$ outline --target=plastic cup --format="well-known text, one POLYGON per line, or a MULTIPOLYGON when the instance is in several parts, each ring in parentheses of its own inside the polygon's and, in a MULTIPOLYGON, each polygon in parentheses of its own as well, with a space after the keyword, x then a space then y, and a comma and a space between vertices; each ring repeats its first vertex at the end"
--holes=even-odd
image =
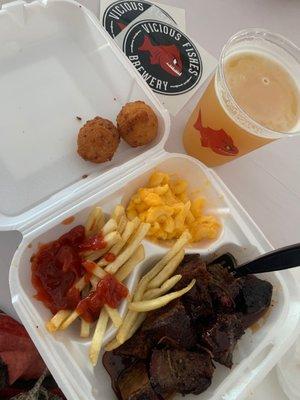
POLYGON ((258 53, 276 61, 286 70, 294 81, 298 92, 297 84, 300 80, 300 49, 286 38, 268 31, 256 28, 241 31, 232 36, 222 50, 216 73, 189 119, 183 134, 183 143, 187 153, 212 167, 223 164, 246 154, 275 140, 288 137, 300 133, 299 126, 288 132, 275 131, 263 126, 248 115, 241 107, 234 98, 226 81, 225 70, 224 66, 228 58, 240 52, 258 53))

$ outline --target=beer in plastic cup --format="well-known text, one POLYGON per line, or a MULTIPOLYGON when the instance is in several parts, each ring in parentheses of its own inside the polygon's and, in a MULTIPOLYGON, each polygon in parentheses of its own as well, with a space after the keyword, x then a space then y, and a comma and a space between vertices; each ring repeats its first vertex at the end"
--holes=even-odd
POLYGON ((223 48, 215 76, 207 88, 187 123, 183 136, 183 142, 187 153, 197 158, 209 166, 215 166, 220 165, 243 155, 277 139, 296 134, 300 132, 300 94, 298 85, 300 80, 300 49, 288 40, 281 36, 261 29, 252 29, 239 32, 233 36, 223 48))

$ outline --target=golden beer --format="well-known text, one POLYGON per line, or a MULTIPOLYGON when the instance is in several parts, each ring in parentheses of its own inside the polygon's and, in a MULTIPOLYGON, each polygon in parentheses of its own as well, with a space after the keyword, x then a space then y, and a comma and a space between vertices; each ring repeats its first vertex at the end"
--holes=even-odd
POLYGON ((296 79, 300 80, 300 50, 288 40, 268 32, 254 29, 240 32, 232 37, 223 49, 215 77, 210 83, 191 116, 184 131, 183 142, 187 153, 197 158, 209 166, 216 166, 241 156, 272 141, 291 134, 299 133, 300 109, 300 95, 296 79))

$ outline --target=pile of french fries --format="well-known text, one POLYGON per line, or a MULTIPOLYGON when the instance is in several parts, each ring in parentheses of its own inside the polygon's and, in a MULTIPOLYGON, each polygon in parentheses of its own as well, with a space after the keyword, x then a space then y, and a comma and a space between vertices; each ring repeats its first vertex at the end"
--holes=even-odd
POLYGON ((181 279, 183 275, 173 275, 176 270, 183 259, 185 253, 184 248, 191 238, 190 233, 185 231, 163 258, 147 273, 140 280, 129 304, 127 313, 124 318, 122 323, 118 330, 114 339, 106 345, 105 350, 110 351, 115 349, 132 337, 142 324, 146 316, 146 312, 160 308, 166 305, 173 300, 182 296, 190 290, 195 285, 195 279, 191 281, 188 286, 178 291, 168 293, 181 279))
MULTIPOLYGON (((131 337, 141 325, 145 318, 146 312, 162 307, 171 301, 181 296, 191 289, 195 282, 194 280, 184 289, 167 294, 181 278, 181 275, 173 275, 184 256, 184 247, 190 240, 189 232, 184 232, 167 254, 140 280, 135 291, 131 296, 132 300, 128 305, 128 312, 123 319, 117 310, 106 305, 101 309, 99 317, 95 324, 89 323, 82 318, 76 310, 60 310, 46 325, 48 331, 52 333, 58 330, 66 330, 76 319, 81 318, 80 337, 89 338, 93 324, 95 326, 89 351, 89 357, 94 367, 97 363, 107 327, 110 320, 117 329, 115 338, 106 346, 106 350, 115 349, 131 337)), ((127 220, 124 206, 118 205, 114 210, 109 220, 105 223, 104 215, 100 207, 95 207, 91 212, 85 225, 86 237, 101 234, 104 238, 106 245, 105 249, 85 252, 82 257, 86 260, 82 266, 88 266, 92 261, 93 269, 87 269, 87 273, 74 285, 80 291, 82 299, 86 297, 90 291, 95 289, 101 279, 105 277, 107 273, 113 274, 120 282, 124 281, 132 272, 138 264, 144 260, 145 253, 142 241, 149 232, 150 224, 141 222, 138 217, 131 221, 127 220), (115 258, 111 263, 104 257, 108 253, 112 253, 115 258)))

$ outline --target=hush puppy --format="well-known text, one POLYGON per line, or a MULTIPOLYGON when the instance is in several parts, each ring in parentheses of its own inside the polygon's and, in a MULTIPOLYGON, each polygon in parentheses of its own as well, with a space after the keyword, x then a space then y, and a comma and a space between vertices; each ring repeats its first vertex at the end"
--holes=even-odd
POLYGON ((156 115, 150 106, 149 106, 142 101, 136 101, 128 103, 124 106, 120 112, 117 117, 117 125, 120 136, 131 146, 134 147, 142 146, 148 144, 156 138, 158 131, 158 120, 156 115))
POLYGON ((98 116, 91 120, 87 121, 85 125, 80 130, 78 134, 77 144, 78 146, 78 154, 84 159, 96 163, 102 163, 111 160, 119 144, 120 138, 118 131, 112 122, 98 116))

